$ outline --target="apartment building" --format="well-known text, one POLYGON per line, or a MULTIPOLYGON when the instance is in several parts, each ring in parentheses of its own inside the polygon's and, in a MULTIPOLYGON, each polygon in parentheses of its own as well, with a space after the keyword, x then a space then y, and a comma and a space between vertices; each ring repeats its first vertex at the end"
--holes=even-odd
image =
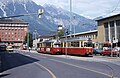
POLYGON ((23 21, 24 20, 12 19, 1 19, 0 22, 0 42, 3 42, 7 44, 7 45, 11 45, 10 44, 16 47, 17 47, 21 46, 25 38, 26 34, 28 31, 28 23, 23 21))

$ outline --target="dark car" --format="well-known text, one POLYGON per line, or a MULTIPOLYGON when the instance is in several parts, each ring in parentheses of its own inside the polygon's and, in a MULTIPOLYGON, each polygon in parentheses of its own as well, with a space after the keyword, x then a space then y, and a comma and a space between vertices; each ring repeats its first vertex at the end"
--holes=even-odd
POLYGON ((96 54, 94 55, 99 54, 101 55, 101 52, 104 51, 100 48, 94 48, 93 50, 93 54, 96 54))

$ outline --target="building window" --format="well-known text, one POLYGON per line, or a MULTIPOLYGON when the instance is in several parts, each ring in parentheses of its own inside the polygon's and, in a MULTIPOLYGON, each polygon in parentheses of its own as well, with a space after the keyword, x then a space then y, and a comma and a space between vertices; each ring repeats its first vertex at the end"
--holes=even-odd
POLYGON ((114 27, 114 21, 110 21, 110 27, 114 27))
POLYGON ((120 20, 116 20, 116 26, 120 26, 120 20))
POLYGON ((107 28, 108 28, 108 23, 104 23, 104 27, 107 28))

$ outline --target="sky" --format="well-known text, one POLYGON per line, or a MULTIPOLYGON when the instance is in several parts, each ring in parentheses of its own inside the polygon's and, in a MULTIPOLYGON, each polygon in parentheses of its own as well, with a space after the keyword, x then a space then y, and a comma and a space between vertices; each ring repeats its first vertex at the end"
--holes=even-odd
MULTIPOLYGON (((120 0, 72 0, 72 12, 76 13, 78 14, 92 19, 100 16, 104 16, 112 14, 117 12, 117 13, 119 12, 120 14, 120 0)), ((49 4, 57 6, 55 7, 60 7, 66 10, 70 10, 70 0, 32 0, 35 2, 39 5, 43 5, 42 6, 45 4, 49 4)))

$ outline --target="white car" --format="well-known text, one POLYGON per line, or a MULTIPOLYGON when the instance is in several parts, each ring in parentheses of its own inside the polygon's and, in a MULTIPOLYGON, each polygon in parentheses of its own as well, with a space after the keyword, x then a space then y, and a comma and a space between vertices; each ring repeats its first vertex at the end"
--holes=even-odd
POLYGON ((6 50, 10 52, 14 51, 13 50, 13 47, 11 46, 7 46, 7 49, 6 50))

